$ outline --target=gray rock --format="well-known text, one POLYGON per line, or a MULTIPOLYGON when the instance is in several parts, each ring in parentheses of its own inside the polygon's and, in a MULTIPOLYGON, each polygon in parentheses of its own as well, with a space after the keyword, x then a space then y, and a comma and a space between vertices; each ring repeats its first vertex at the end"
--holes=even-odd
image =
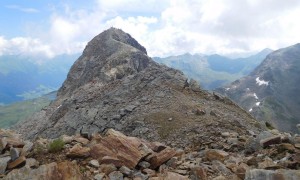
POLYGON ((98 168, 100 166, 98 160, 92 159, 94 160, 89 161, 89 165, 91 165, 93 167, 98 168))
POLYGON ((112 120, 120 121, 119 120, 121 119, 121 115, 117 114, 119 115, 114 115, 112 116, 112 120))
POLYGON ((150 167, 150 163, 145 161, 141 161, 138 165, 143 168, 145 169, 150 167))
POLYGON ((265 148, 271 145, 276 144, 280 144, 281 142, 281 136, 274 136, 260 140, 260 145, 264 148, 265 148))
POLYGON ((121 172, 125 175, 127 176, 131 176, 133 172, 133 171, 128 168, 129 167, 123 166, 118 170, 121 172))
POLYGON ((245 180, 274 180, 278 179, 283 180, 296 180, 300 179, 300 171, 298 170, 276 170, 278 171, 259 169, 252 169, 248 171, 247 171, 245 176, 245 180))
POLYGON ((37 168, 39 165, 39 163, 36 159, 32 158, 28 158, 27 160, 26 158, 26 166, 30 167, 31 168, 37 168))
POLYGON ((224 175, 228 176, 228 175, 232 174, 230 170, 222 163, 220 161, 214 160, 213 162, 212 160, 212 165, 213 169, 217 170, 218 171, 224 175))
POLYGON ((14 161, 19 158, 19 153, 18 149, 14 148, 11 148, 10 151, 11 160, 14 161))
POLYGON ((126 115, 127 113, 127 111, 126 110, 122 108, 122 109, 119 110, 119 112, 122 117, 126 115))
POLYGON ((114 171, 110 173, 109 176, 110 180, 123 180, 123 174, 119 171, 114 171))
POLYGON ((94 180, 103 180, 104 176, 105 178, 105 173, 100 173, 102 174, 97 174, 94 176, 94 180))
POLYGON ((22 155, 27 156, 29 154, 33 147, 33 143, 29 141, 26 141, 24 142, 25 144, 22 149, 21 154, 22 155))
POLYGON ((6 137, 2 137, 4 138, 0 138, 0 152, 4 150, 7 144, 6 137))
POLYGON ((4 174, 7 166, 8 161, 12 160, 11 159, 9 156, 8 157, 4 157, 0 158, 0 174, 4 174))
POLYGON ((197 92, 201 91, 199 83, 195 80, 194 79, 190 79, 190 80, 189 84, 191 88, 193 91, 197 92))
POLYGON ((137 107, 135 105, 129 105, 125 107, 125 109, 127 112, 131 112, 137 107))
POLYGON ((142 173, 139 171, 138 171, 134 173, 133 178, 138 178, 142 180, 147 180, 149 178, 148 175, 146 175, 142 173))

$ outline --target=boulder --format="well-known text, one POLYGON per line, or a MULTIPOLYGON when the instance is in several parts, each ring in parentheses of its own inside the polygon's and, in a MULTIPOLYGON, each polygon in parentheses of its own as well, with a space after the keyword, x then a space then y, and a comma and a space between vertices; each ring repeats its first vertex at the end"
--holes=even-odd
POLYGON ((83 179, 82 175, 80 174, 79 167, 75 164, 68 161, 66 161, 58 164, 54 162, 52 163, 39 166, 37 169, 32 169, 28 166, 25 166, 19 169, 15 169, 8 173, 6 177, 3 178, 6 180, 17 180, 15 179, 22 180, 27 180, 31 179, 33 180, 37 179, 48 180, 62 180, 66 179, 79 180, 83 179))
POLYGON ((78 165, 69 161, 66 161, 58 163, 58 170, 61 176, 61 179, 67 179, 78 180, 82 180, 83 178, 80 172, 78 165))
POLYGON ((274 171, 272 170, 256 169, 252 169, 248 171, 247 171, 245 176, 245 180, 278 180, 296 180, 300 179, 300 171, 298 170, 278 170, 274 171))
POLYGON ((100 172, 105 173, 107 175, 108 175, 112 172, 117 170, 116 166, 115 166, 112 164, 101 164, 99 168, 100 172))
POLYGON ((161 165, 166 162, 170 159, 176 155, 176 151, 174 149, 167 147, 167 148, 163 150, 158 153, 156 153, 152 154, 150 158, 149 157, 149 162, 151 165, 150 167, 153 169, 155 169, 161 165))
POLYGON ((104 156, 100 161, 101 164, 112 164, 117 167, 119 168, 120 167, 124 165, 124 161, 122 161, 116 157, 108 156, 104 156))
POLYGON ((171 172, 167 172, 163 174, 159 174, 158 177, 162 179, 169 180, 186 180, 190 179, 186 176, 181 175, 177 173, 171 172))
POLYGON ((12 169, 20 166, 25 165, 26 161, 26 160, 25 156, 20 156, 20 157, 13 161, 9 163, 8 164, 7 168, 10 169, 12 169))
POLYGON ((276 144, 280 144, 281 142, 281 136, 274 136, 260 140, 260 145, 264 148, 268 147, 268 146, 276 144))
POLYGON ((94 176, 94 180, 103 180, 105 176, 105 174, 103 173, 99 174, 97 174, 94 176))
POLYGON ((198 166, 196 166, 192 168, 190 172, 190 175, 192 180, 207 180, 208 178, 207 174, 207 170, 205 168, 198 166))
POLYGON ((89 161, 89 165, 93 167, 98 168, 100 166, 98 160, 92 159, 94 160, 89 161))
POLYGON ((222 162, 226 159, 225 158, 229 155, 227 152, 220 150, 213 149, 209 149, 205 152, 205 156, 209 161, 218 160, 222 162))
POLYGON ((121 133, 111 129, 110 128, 107 132, 105 137, 98 139, 97 143, 91 146, 91 154, 92 158, 97 159, 103 163, 104 160, 107 164, 109 161, 108 157, 112 160, 117 160, 114 162, 117 162, 120 167, 124 165, 131 169, 133 169, 138 163, 143 156, 139 150, 139 146, 143 143, 138 139, 136 138, 132 138, 128 137, 121 133), (106 159, 102 159, 105 157, 106 155, 106 159))
POLYGON ((114 171, 109 174, 109 179, 112 180, 123 180, 123 174, 119 171, 114 171))
POLYGON ((10 151, 11 160, 14 161, 19 158, 19 153, 18 149, 14 148, 11 148, 10 151))
POLYGON ((31 168, 37 168, 39 165, 39 163, 36 159, 32 158, 27 158, 26 161, 26 166, 30 167, 31 168))
POLYGON ((85 158, 90 156, 90 148, 88 147, 83 147, 79 144, 77 144, 75 145, 71 148, 67 154, 67 157, 74 158, 85 158))
POLYGON ((79 136, 75 136, 73 140, 77 142, 82 144, 83 145, 87 145, 89 142, 89 140, 83 137, 79 136))
POLYGON ((29 141, 25 141, 24 143, 25 143, 24 147, 22 148, 21 155, 26 156, 29 154, 33 147, 33 143, 29 141))
POLYGON ((1 152, 6 148, 7 142, 6 137, 2 137, 4 138, 0 138, 0 152, 1 152))
POLYGON ((128 176, 132 175, 133 171, 128 168, 129 167, 123 166, 119 169, 120 172, 127 176, 128 176))
POLYGON ((62 139, 64 143, 68 144, 72 142, 74 138, 73 136, 63 135, 62 134, 61 139, 62 139))
POLYGON ((24 167, 19 169, 15 169, 9 173, 8 173, 6 177, 3 178, 6 180, 17 180, 15 179, 21 180, 34 179, 53 180, 61 180, 62 178, 58 170, 57 163, 53 162, 53 163, 42 165, 38 168, 36 169, 32 169, 27 166, 24 167))
POLYGON ((0 158, 0 174, 4 174, 7 167, 8 162, 12 159, 8 156, 6 157, 4 157, 0 158))

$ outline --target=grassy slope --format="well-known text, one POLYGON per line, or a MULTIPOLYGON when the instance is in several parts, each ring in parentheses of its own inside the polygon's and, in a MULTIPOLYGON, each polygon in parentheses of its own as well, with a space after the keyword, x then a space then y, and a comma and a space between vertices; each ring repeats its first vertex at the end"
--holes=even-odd
POLYGON ((8 128, 16 123, 29 117, 34 113, 40 110, 49 104, 53 98, 53 93, 49 94, 51 95, 46 95, 39 98, 33 99, 15 103, 5 106, 0 106, 0 128, 8 128))

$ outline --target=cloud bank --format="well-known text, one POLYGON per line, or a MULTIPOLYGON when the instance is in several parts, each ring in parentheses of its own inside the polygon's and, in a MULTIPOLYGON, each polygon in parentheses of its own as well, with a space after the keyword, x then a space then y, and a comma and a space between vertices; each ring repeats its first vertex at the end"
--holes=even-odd
POLYGON ((48 56, 52 56, 64 53, 77 53, 82 51, 86 43, 93 37, 111 26, 120 28, 129 33, 148 49, 148 53, 152 56, 164 56, 181 54, 186 52, 210 54, 215 53, 227 55, 241 53, 258 51, 267 48, 276 49, 294 44, 300 42, 300 24, 298 20, 300 16, 300 1, 296 0, 279 1, 275 0, 247 0, 243 1, 229 0, 212 0, 208 1, 200 0, 146 0, 142 1, 136 0, 114 0, 110 1, 102 0, 95 0, 93 6, 87 9, 85 7, 79 8, 73 8, 66 3, 63 10, 53 10, 48 20, 49 25, 44 32, 35 32, 34 27, 30 30, 34 33, 29 37, 18 37, 11 39, 6 39, 0 36, 0 53, 22 53, 37 54, 44 53, 48 56))

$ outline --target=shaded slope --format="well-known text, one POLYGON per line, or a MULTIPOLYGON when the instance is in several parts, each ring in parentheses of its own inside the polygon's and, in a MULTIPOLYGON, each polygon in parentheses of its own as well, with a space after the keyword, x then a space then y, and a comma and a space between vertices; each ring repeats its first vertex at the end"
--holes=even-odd
POLYGON ((292 46, 282 49, 276 51, 267 56, 267 58, 249 75, 233 83, 229 86, 219 90, 223 94, 227 95, 239 104, 244 108, 249 111, 259 119, 264 121, 268 121, 280 130, 297 132, 296 124, 300 122, 300 114, 299 110, 300 104, 300 98, 299 94, 300 90, 300 79, 299 75, 300 71, 300 43, 292 46))

